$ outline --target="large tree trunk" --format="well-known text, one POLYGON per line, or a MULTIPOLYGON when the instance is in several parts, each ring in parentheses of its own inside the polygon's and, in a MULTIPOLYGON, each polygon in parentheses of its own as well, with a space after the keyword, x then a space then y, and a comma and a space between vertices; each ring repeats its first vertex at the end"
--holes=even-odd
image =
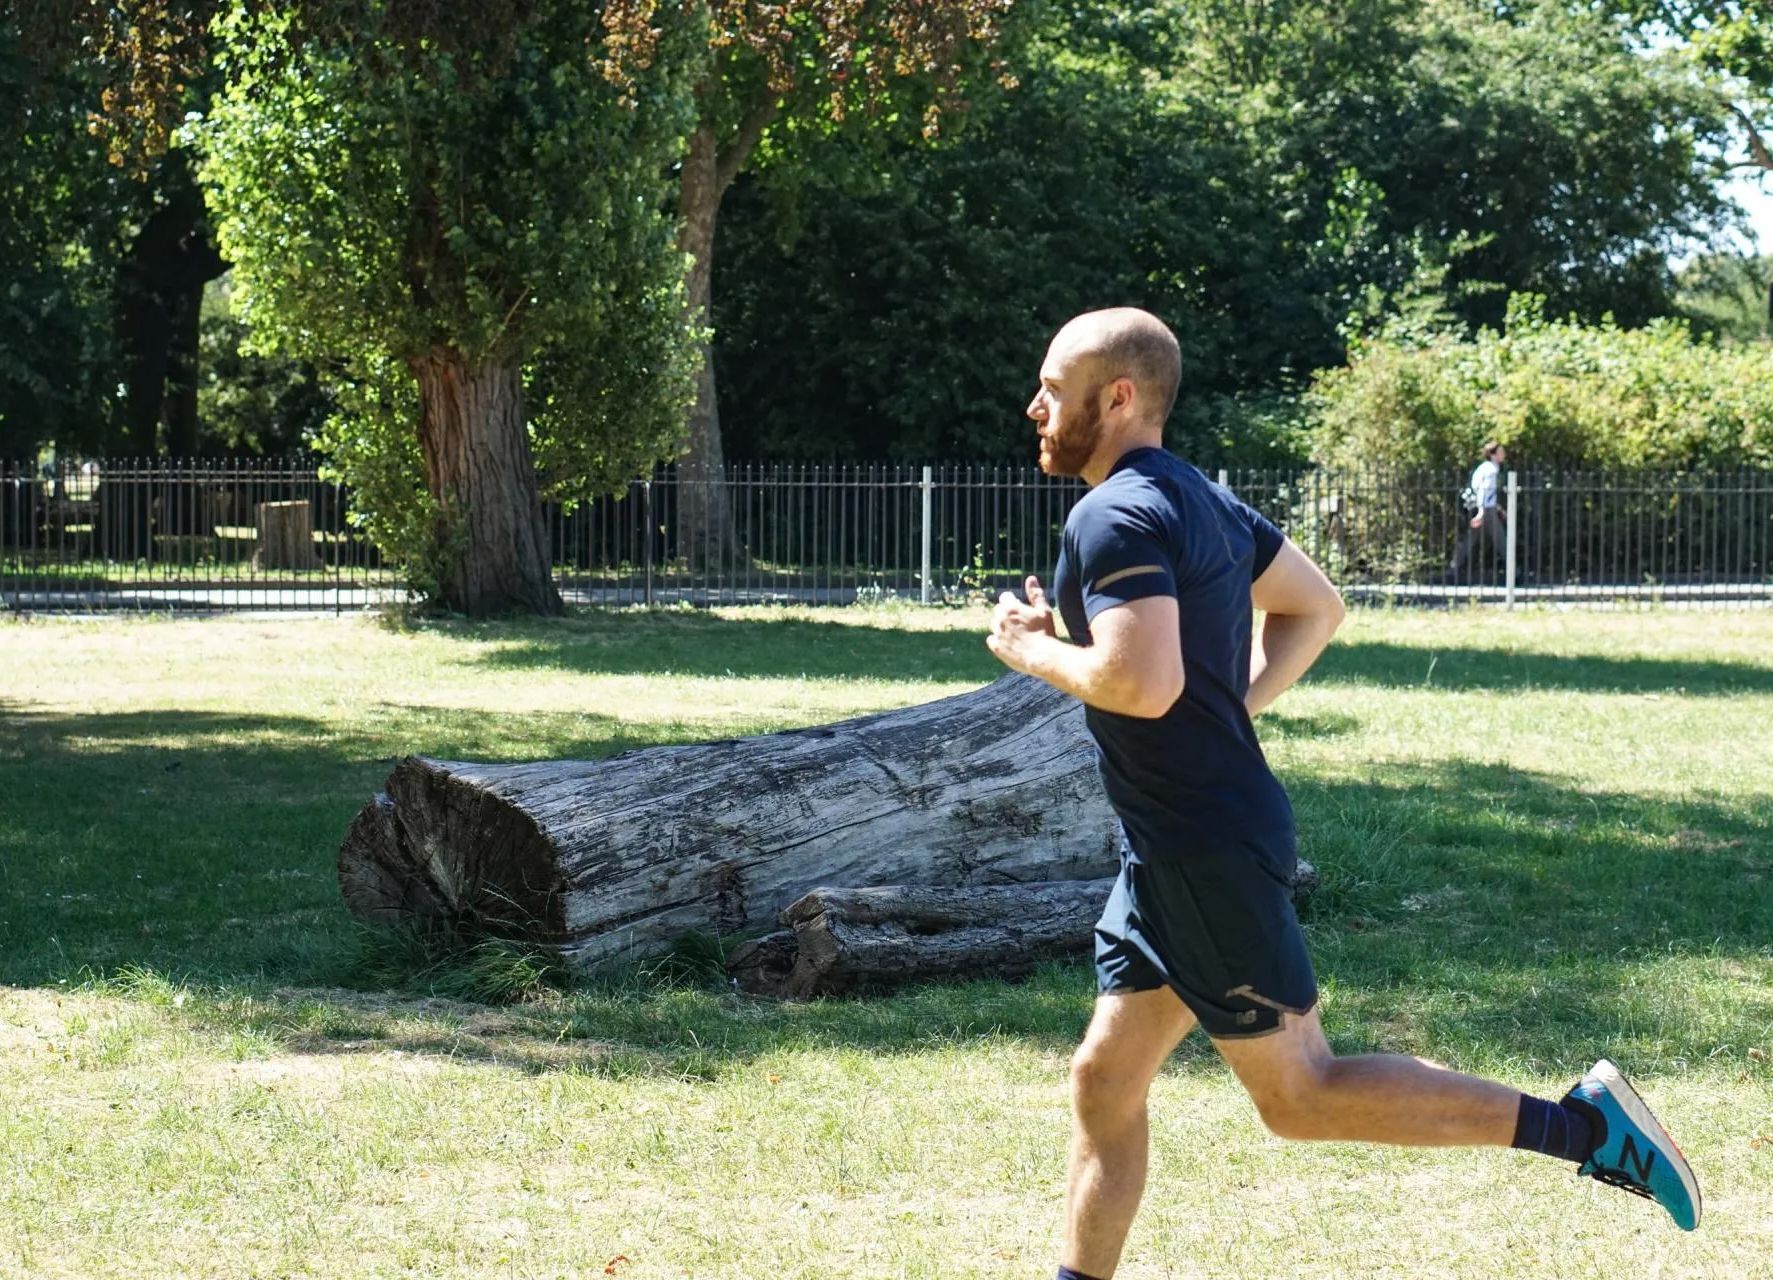
POLYGON ((174 454, 194 440, 199 311, 204 283, 221 275, 227 266, 211 242, 206 207, 183 150, 173 150, 163 159, 156 180, 162 199, 133 239, 120 273, 117 296, 118 336, 125 361, 125 396, 121 409, 121 440, 124 450, 144 458, 156 455, 169 374, 174 378, 171 433, 174 454))
MULTIPOLYGON (((169 317, 170 344, 166 366, 166 397, 162 412, 168 456, 175 458, 195 458, 199 451, 198 391, 200 347, 200 324, 204 281, 189 282, 173 301, 169 317)), ((189 532, 181 527, 177 532, 189 532)))
POLYGON ((422 398, 420 432, 428 489, 460 536, 459 553, 446 558, 441 583, 444 606, 475 617, 518 612, 552 615, 564 610, 553 582, 535 473, 523 411, 521 371, 515 362, 494 361, 472 367, 457 351, 442 348, 411 362, 422 398))
POLYGON ((121 273, 118 298, 118 334, 124 362, 123 400, 119 408, 121 417, 119 439, 122 451, 137 458, 151 458, 158 452, 158 431, 162 410, 173 326, 162 297, 153 288, 145 270, 132 261, 121 273))
MULTIPOLYGON (((721 141, 713 125, 704 120, 691 135, 680 176, 678 245, 690 259, 686 287, 688 309, 694 324, 706 327, 712 324, 712 273, 718 213, 724 195, 756 147, 775 112, 773 98, 757 104, 731 137, 721 141)), ((700 342, 697 398, 687 424, 686 452, 679 468, 677 553, 698 568, 713 569, 730 566, 745 554, 733 529, 730 502, 724 482, 725 459, 721 435, 716 380, 709 341, 700 342)), ((712 100, 717 89, 709 84, 698 91, 705 100, 712 100)))
MULTIPOLYGON (((724 453, 721 439, 716 382, 709 340, 698 342, 699 369, 696 400, 688 416, 686 451, 678 467, 677 552, 695 568, 716 570, 727 563, 736 543, 724 475, 724 453)), ((690 259, 686 285, 688 308, 694 324, 704 328, 711 323, 713 250, 718 208, 724 192, 719 179, 716 143, 712 128, 704 125, 692 133, 680 175, 679 247, 690 259)))
POLYGON ((816 887, 890 885, 975 886, 1103 877, 1115 871, 1119 828, 1103 795, 1080 705, 1029 676, 1009 675, 973 693, 866 718, 754 739, 642 750, 599 761, 470 766, 411 758, 400 763, 348 831, 338 859, 343 897, 355 915, 370 920, 521 937, 556 947, 582 968, 661 954, 688 932, 729 936, 769 930, 783 909, 816 887))

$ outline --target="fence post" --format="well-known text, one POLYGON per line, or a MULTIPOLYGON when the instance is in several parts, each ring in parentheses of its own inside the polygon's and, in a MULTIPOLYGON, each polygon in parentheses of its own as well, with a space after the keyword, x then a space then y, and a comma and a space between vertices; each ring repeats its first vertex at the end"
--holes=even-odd
POLYGON ((653 605, 653 569, 655 532, 652 499, 652 482, 650 477, 642 481, 644 554, 644 606, 650 609, 653 605))
POLYGON ((921 559, 920 600, 926 606, 932 602, 932 499, 933 489, 932 466, 924 465, 922 469, 921 559))
POLYGON ((1222 487, 1228 487, 1228 471, 1224 467, 1217 470, 1217 483, 1222 487))
POLYGON ((1518 499, 1518 472, 1511 469, 1507 474, 1506 557, 1505 580, 1505 608, 1512 609, 1515 603, 1517 575, 1518 523, 1519 516, 1518 499))

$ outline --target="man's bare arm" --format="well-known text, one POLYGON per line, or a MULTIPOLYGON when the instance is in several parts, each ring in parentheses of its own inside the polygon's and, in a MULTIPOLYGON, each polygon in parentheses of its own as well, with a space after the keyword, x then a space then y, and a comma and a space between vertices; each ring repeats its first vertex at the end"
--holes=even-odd
POLYGON ((1347 612, 1339 592, 1316 564, 1289 539, 1251 589, 1252 604, 1264 612, 1263 624, 1252 645, 1251 680, 1245 703, 1252 717, 1267 707, 1308 670, 1327 645, 1347 612))
POLYGON ((1106 609, 1091 622, 1092 644, 1080 647, 1059 639, 1053 630, 1052 615, 1037 580, 1029 578, 1027 604, 1006 593, 996 609, 987 643, 994 655, 1013 669, 1026 672, 1098 709, 1136 717, 1155 718, 1164 715, 1181 695, 1184 679, 1180 645, 1177 603, 1172 595, 1148 597, 1106 609))

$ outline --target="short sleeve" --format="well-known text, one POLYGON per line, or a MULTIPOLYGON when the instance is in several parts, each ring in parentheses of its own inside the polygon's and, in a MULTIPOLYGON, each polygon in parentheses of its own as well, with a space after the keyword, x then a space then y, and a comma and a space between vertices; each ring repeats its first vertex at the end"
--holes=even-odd
POLYGON ((1087 512, 1075 530, 1076 567, 1086 618, 1092 621, 1106 609, 1147 597, 1177 594, 1172 554, 1150 521, 1135 510, 1110 507, 1087 512))
POLYGON ((1286 539, 1282 531, 1259 512, 1245 504, 1240 504, 1249 524, 1254 546, 1251 576, 1252 582, 1261 577, 1279 553, 1286 539))

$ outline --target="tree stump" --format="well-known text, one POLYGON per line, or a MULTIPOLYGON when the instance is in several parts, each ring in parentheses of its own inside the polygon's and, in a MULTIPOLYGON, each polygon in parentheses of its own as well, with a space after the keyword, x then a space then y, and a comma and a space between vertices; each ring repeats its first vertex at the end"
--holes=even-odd
POLYGON ((557 948, 568 962, 583 969, 662 954, 686 933, 732 936, 769 930, 782 910, 818 886, 926 885, 956 887, 1099 878, 1117 869, 1118 824, 1104 797, 1080 704, 1030 677, 1012 674, 969 694, 836 724, 742 740, 640 750, 604 760, 481 766, 408 757, 352 823, 339 854, 340 889, 350 910, 367 920, 527 939, 557 948))
POLYGON ((253 569, 310 570, 322 567, 314 548, 310 503, 303 501, 260 502, 256 507, 258 542, 253 558, 253 569))

